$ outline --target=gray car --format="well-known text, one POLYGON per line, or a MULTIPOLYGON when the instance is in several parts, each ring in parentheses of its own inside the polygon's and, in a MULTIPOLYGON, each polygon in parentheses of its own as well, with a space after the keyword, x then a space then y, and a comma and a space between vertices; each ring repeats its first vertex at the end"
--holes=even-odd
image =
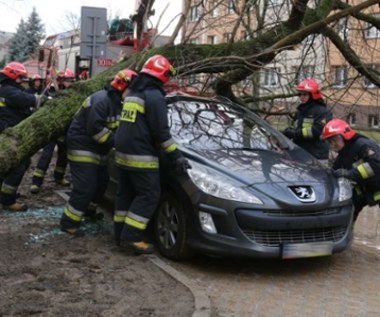
MULTIPOLYGON (((225 98, 203 98, 180 94, 172 94, 167 97, 171 132, 179 147, 192 166, 188 173, 179 175, 174 172, 171 164, 163 155, 161 159, 162 198, 150 225, 154 231, 155 243, 160 252, 168 258, 178 260, 187 258, 198 252, 213 255, 242 257, 290 258, 325 256, 345 250, 351 244, 353 236, 352 227, 353 211, 351 186, 345 178, 337 179, 308 153, 293 143, 253 112, 225 98)), ((112 181, 117 182, 117 170, 111 165, 112 181)))

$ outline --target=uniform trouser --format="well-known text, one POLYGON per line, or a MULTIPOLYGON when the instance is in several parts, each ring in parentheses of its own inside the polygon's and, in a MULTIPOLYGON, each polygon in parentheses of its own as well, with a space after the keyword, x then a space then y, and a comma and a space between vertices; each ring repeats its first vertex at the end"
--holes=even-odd
POLYGON ((39 186, 41 186, 43 182, 44 177, 53 156, 54 151, 56 144, 58 149, 56 165, 54 171, 54 178, 57 180, 62 180, 64 176, 67 164, 67 159, 66 146, 64 141, 59 139, 60 140, 50 142, 44 147, 40 157, 37 164, 36 169, 33 175, 32 184, 39 186))
POLYGON ((119 179, 116 203, 116 209, 114 217, 114 229, 116 241, 123 240, 131 242, 141 241, 148 223, 152 216, 159 202, 160 196, 160 177, 158 171, 150 172, 129 171, 119 168, 119 179))
POLYGON ((354 187, 353 191, 353 195, 352 199, 354 206, 354 222, 357 220, 358 216, 361 211, 368 203, 366 199, 362 193, 359 194, 354 187))
POLYGON ((10 205, 16 202, 18 185, 19 186, 25 173, 28 168, 30 163, 30 159, 28 158, 20 163, 19 165, 11 170, 6 174, 2 183, 1 190, 1 203, 4 205, 10 205))
POLYGON ((101 200, 107 188, 109 177, 107 166, 105 163, 101 165, 93 163, 80 163, 69 161, 72 181, 72 188, 69 200, 64 209, 64 212, 61 218, 61 225, 65 228, 79 228, 81 223, 82 217, 88 213, 90 204, 97 205, 101 200))

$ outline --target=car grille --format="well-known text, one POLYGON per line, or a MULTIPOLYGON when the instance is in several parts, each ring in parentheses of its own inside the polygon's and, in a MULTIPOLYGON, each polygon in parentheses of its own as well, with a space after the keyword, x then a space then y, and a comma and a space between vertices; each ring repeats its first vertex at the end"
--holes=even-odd
POLYGON ((268 215, 277 216, 275 215, 288 216, 300 216, 321 215, 326 215, 335 214, 341 211, 337 208, 331 208, 329 209, 320 210, 304 211, 306 210, 298 211, 293 211, 280 209, 276 210, 263 210, 262 212, 268 215))
POLYGON ((246 236, 251 240, 255 242, 264 246, 278 247, 283 243, 297 243, 320 242, 329 241, 333 242, 338 241, 343 238, 347 230, 347 226, 338 226, 336 227, 331 227, 311 229, 285 230, 266 231, 254 230, 250 230, 244 229, 243 231, 246 236))

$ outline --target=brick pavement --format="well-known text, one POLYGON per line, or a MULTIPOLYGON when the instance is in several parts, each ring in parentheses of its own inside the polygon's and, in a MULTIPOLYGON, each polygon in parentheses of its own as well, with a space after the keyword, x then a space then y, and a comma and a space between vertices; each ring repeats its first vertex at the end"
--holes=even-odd
POLYGON ((169 262, 174 268, 183 274, 189 279, 209 298, 211 307, 211 316, 224 317, 321 317, 380 317, 380 210, 376 207, 364 209, 356 224, 354 232, 355 238, 353 245, 347 250, 342 253, 324 258, 303 259, 287 261, 243 259, 220 259, 203 257, 184 263, 169 262))

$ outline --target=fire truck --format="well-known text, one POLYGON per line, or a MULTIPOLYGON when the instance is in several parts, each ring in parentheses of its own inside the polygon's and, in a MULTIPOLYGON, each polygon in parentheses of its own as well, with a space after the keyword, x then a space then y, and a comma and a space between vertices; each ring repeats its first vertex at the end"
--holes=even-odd
POLYGON ((92 60, 80 57, 80 44, 81 42, 79 30, 75 30, 53 35, 47 37, 44 43, 39 50, 38 56, 24 63, 30 75, 38 74, 45 79, 46 85, 53 81, 58 70, 68 68, 74 71, 78 78, 76 79, 86 79, 93 76, 123 59, 147 47, 157 47, 165 45, 169 41, 169 36, 157 36, 157 30, 152 27, 148 28, 149 18, 155 13, 151 6, 151 1, 147 0, 136 0, 135 11, 129 18, 116 18, 109 22, 108 29, 105 58, 100 58, 95 60, 96 64, 95 72, 91 73, 94 67, 91 67, 92 60))

